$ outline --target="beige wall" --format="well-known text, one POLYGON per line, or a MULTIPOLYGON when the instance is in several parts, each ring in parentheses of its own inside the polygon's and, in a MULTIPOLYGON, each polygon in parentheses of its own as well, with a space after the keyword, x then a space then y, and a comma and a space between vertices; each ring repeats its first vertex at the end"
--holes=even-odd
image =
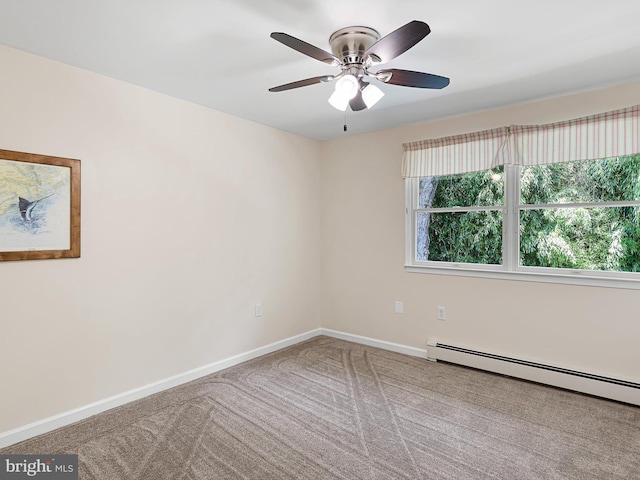
POLYGON ((318 327, 321 319, 315 307, 320 299, 320 144, 137 87, 0 46, 0 148, 81 159, 82 171, 82 257, 78 259, 0 263, 0 432, 82 406, 318 327), (263 302, 264 317, 254 318, 254 303, 263 302))
POLYGON ((640 382, 640 347, 640 291, 409 273, 404 271, 404 184, 400 176, 402 143, 515 124, 546 123, 610 110, 640 103, 640 82, 590 93, 585 93, 513 107, 337 140, 323 144, 322 183, 323 224, 323 327, 425 349, 429 338, 494 352, 640 382), (447 307, 447 321, 436 321, 436 309, 438 305, 447 307), (404 301, 405 315, 394 315, 394 300, 404 301))

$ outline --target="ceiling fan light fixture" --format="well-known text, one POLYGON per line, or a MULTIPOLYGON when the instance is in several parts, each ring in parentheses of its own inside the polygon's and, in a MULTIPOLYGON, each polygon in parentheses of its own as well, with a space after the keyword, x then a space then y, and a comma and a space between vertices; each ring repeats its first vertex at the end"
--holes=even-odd
POLYGON ((282 44, 319 61, 340 67, 341 71, 338 75, 329 75, 313 77, 273 87, 268 91, 279 92, 335 80, 335 90, 327 101, 338 110, 345 111, 350 106, 354 112, 373 107, 385 94, 380 90, 362 79, 369 78, 385 83, 407 87, 434 89, 441 89, 449 85, 449 78, 422 72, 397 69, 385 69, 374 72, 368 71, 372 66, 391 61, 414 46, 430 33, 430 27, 423 21, 413 20, 381 38, 379 32, 367 26, 353 26, 339 29, 330 36, 331 53, 282 32, 272 32, 271 37, 282 44))
POLYGON ((385 95, 384 92, 374 85, 368 84, 362 91, 362 98, 368 109, 372 107, 385 95))
POLYGON ((345 111, 351 99, 352 99, 357 95, 359 87, 358 81, 354 75, 347 74, 342 76, 337 80, 334 91, 328 100, 331 105, 338 110, 345 111))

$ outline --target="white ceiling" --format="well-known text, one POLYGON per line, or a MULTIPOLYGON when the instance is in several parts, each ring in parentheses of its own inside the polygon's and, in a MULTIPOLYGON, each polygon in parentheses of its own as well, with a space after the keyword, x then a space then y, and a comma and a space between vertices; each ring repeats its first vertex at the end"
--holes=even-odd
POLYGON ((640 79, 640 0, 430 0, 25 0, 0 0, 0 43, 294 133, 321 140, 343 137, 344 114, 326 103, 334 85, 319 84, 279 93, 270 93, 267 88, 313 76, 336 73, 340 70, 309 58, 269 38, 272 31, 282 31, 330 52, 328 37, 334 30, 351 25, 364 25, 377 29, 383 36, 414 19, 428 22, 432 33, 406 53, 379 68, 398 68, 428 72, 452 78, 445 90, 427 90, 376 83, 387 95, 371 110, 347 113, 350 135, 606 86, 640 79))

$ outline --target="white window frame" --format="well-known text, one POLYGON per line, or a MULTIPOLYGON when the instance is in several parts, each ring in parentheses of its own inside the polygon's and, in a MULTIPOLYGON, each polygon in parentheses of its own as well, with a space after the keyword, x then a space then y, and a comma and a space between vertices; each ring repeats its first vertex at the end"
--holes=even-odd
POLYGON ((640 201, 571 203, 542 205, 538 204, 520 205, 520 166, 512 165, 504 165, 505 186, 503 212, 503 265, 497 265, 428 261, 416 261, 417 234, 416 225, 417 213, 426 211, 434 213, 496 210, 496 206, 454 208, 418 209, 419 178, 405 178, 405 271, 413 273, 448 275, 552 283, 633 289, 640 289, 640 273, 628 272, 595 271, 544 267, 519 266, 519 219, 521 211, 544 208, 616 207, 629 206, 640 206, 640 201))

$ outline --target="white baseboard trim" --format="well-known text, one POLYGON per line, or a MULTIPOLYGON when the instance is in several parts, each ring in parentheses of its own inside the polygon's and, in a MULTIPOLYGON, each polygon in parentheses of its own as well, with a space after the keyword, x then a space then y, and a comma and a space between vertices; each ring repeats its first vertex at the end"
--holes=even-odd
POLYGON ((0 434, 0 449, 68 425, 125 404, 222 370, 310 339, 319 335, 323 335, 343 340, 422 358, 427 358, 426 350, 371 338, 324 328, 318 328, 301 334, 207 365, 125 392, 108 398, 7 431, 0 434))
MULTIPOLYGON (((0 433, 0 449, 28 439, 68 425, 125 404, 182 384, 276 351, 322 335, 412 356, 427 359, 427 350, 339 331, 323 328, 317 328, 301 334, 237 355, 122 393, 84 406, 43 419, 15 429, 0 433)), ((639 405, 636 389, 633 398, 612 396, 610 392, 606 395, 599 391, 595 392, 573 388, 575 390, 580 391, 639 405)), ((430 342, 429 351, 435 362, 437 347, 436 342, 430 342)), ((499 370, 484 368, 490 371, 505 373, 499 370)), ((445 360, 442 354, 437 356, 441 359, 445 360)), ((557 384, 548 381, 544 382, 553 385, 557 384)), ((557 385, 566 388, 571 388, 564 385, 557 385)))
POLYGON ((216 372, 312 338, 319 335, 324 334, 323 329, 318 328, 250 351, 161 380, 90 404, 37 421, 15 429, 0 433, 0 449, 76 422, 111 409, 216 372))
POLYGON ((320 328, 318 334, 324 335, 343 340, 361 344, 408 355, 426 359, 427 355, 426 349, 417 348, 371 338, 353 334, 338 331, 322 328, 320 328))

